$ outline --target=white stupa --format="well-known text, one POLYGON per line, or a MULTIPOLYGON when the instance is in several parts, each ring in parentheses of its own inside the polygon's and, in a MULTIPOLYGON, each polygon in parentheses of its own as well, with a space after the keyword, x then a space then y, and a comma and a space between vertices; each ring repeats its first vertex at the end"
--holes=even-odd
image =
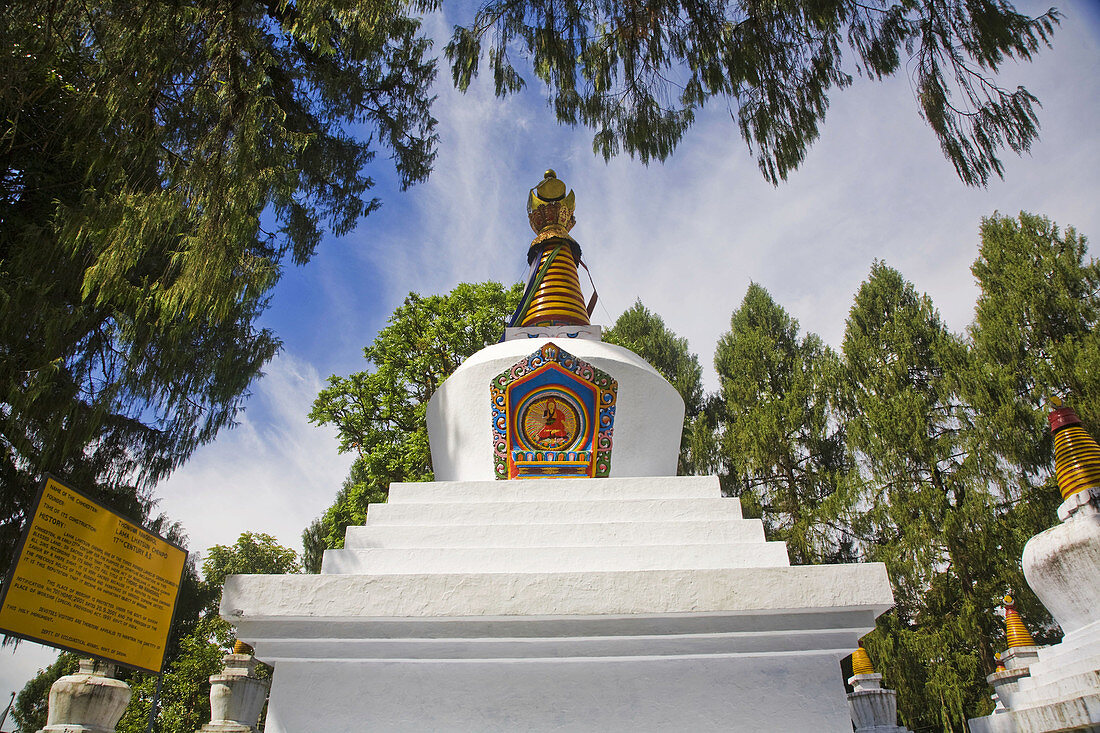
POLYGON ((386 504, 369 506, 365 525, 348 529, 344 549, 325 552, 321 575, 233 576, 223 588, 222 615, 275 671, 266 726, 268 733, 351 731, 832 731, 850 733, 852 725, 839 662, 893 602, 882 564, 790 567, 784 544, 766 541, 760 520, 742 518, 738 499, 722 498, 717 477, 675 477, 684 407, 675 389, 636 354, 601 341, 599 327, 590 326, 575 274, 580 250, 570 236, 573 194, 550 172, 531 193, 529 212, 537 235, 528 256, 534 268, 526 297, 504 341, 472 355, 443 385, 427 406, 435 483, 393 484, 386 504))
POLYGON ((1056 477, 1064 500, 1058 510, 1060 523, 1032 537, 1024 547, 1022 565, 1027 582, 1064 632, 1062 642, 1046 647, 1036 646, 1007 598, 1006 620, 1009 648, 1001 656, 1007 667, 986 677, 998 696, 998 706, 992 715, 968 721, 974 733, 1100 733, 1100 446, 1085 430, 1074 409, 1060 406, 1048 416, 1054 437, 1056 477))

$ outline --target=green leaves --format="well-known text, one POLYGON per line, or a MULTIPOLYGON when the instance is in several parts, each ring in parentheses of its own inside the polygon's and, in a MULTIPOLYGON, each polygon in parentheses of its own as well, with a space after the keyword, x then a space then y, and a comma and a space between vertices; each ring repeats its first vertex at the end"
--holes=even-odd
POLYGON ((286 262, 308 262, 325 231, 343 235, 378 205, 367 170, 379 145, 390 154, 403 186, 425 179, 431 167, 436 140, 428 90, 436 72, 427 41, 403 2, 245 3, 136 4, 127 0, 87 3, 28 0, 0 7, 0 359, 0 478, 7 490, 0 499, 0 565, 6 563, 41 472, 57 472, 126 514, 143 517, 148 489, 233 421, 252 381, 280 347, 275 335, 254 325, 286 262), (353 138, 345 129, 354 123, 367 133, 353 138))
POLYGON ((875 0, 866 4, 839 0, 791 0, 773 3, 750 0, 605 0, 593 4, 569 0, 494 0, 482 6, 470 25, 457 27, 446 51, 456 87, 465 90, 476 74, 486 44, 498 96, 523 88, 523 78, 506 58, 509 50, 518 46, 527 52, 534 75, 546 84, 548 100, 560 122, 586 125, 594 130, 593 150, 608 158, 623 151, 646 162, 669 157, 702 107, 713 100, 728 107, 765 178, 775 185, 796 169, 819 134, 832 92, 850 85, 852 65, 870 78, 881 79, 899 72, 903 58, 912 59, 917 102, 961 180, 970 185, 984 185, 992 174, 1002 175, 999 151, 1025 152, 1037 137, 1036 98, 1021 87, 1014 90, 1000 87, 994 75, 1006 59, 1027 60, 1050 40, 1060 15, 1053 9, 1035 19, 1019 14, 1006 0, 875 0))
POLYGON ((315 401, 309 419, 319 425, 331 424, 337 428, 341 452, 354 452, 357 456, 349 476, 331 508, 304 532, 303 539, 307 552, 304 563, 309 571, 319 572, 322 549, 341 547, 347 525, 362 523, 368 503, 384 502, 390 482, 431 481, 432 475, 425 415, 427 400, 464 359, 501 337, 506 317, 515 309, 523 292, 520 284, 507 289, 494 282, 460 285, 446 295, 422 296, 411 292, 363 354, 371 369, 344 377, 333 375, 315 401))
POLYGON ((722 430, 722 452, 734 492, 758 504, 770 538, 786 541, 791 561, 797 564, 843 561, 851 552, 851 537, 841 528, 843 507, 835 502, 843 493, 843 478, 849 464, 829 387, 837 369, 835 354, 813 333, 800 337, 798 324, 759 284, 751 283, 740 307, 731 316, 730 330, 720 338, 714 358, 721 390, 716 402, 722 430))
POLYGON ((685 417, 678 463, 678 473, 682 475, 704 473, 712 463, 717 446, 713 438, 713 417, 707 407, 702 388, 702 371, 697 355, 690 352, 687 340, 677 336, 668 329, 661 318, 650 311, 638 299, 632 307, 621 314, 612 327, 604 332, 603 340, 627 348, 642 357, 675 387, 685 402, 685 417))

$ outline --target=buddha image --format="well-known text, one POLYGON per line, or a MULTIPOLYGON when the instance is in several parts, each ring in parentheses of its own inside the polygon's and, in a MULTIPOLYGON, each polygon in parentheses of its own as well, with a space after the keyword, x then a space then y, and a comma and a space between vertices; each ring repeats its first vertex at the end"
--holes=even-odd
POLYGON ((545 426, 538 432, 537 437, 548 445, 555 446, 559 445, 568 438, 568 432, 565 426, 563 413, 557 409, 557 404, 553 398, 549 398, 543 412, 545 426))
POLYGON ((547 450, 561 449, 572 442, 576 435, 578 418, 573 407, 560 399, 560 397, 547 395, 531 404, 521 419, 526 437, 532 447, 547 450))

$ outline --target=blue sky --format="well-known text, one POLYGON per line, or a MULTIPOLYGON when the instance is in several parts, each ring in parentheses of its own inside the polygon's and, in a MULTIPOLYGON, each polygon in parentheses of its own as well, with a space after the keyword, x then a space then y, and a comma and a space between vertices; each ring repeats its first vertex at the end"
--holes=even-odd
MULTIPOLYGON (((491 78, 480 79, 465 96, 452 90, 445 68, 437 81, 440 148, 431 181, 401 194, 383 152, 371 170, 384 206, 343 239, 326 238, 310 265, 287 270, 262 321, 282 338, 285 347, 257 384, 236 429, 223 433, 158 488, 161 509, 186 526, 192 551, 233 542, 242 531, 263 531, 298 549, 301 530, 329 505, 351 462, 337 453, 333 432, 310 425, 305 417, 326 376, 364 369, 361 351, 408 292, 444 292, 464 281, 520 281, 530 234, 525 213, 526 193, 550 166, 577 194, 577 237, 601 295, 593 320, 607 326, 638 297, 698 352, 713 389, 713 349, 751 280, 761 283, 807 329, 838 346, 853 296, 875 258, 885 260, 930 295, 951 328, 961 333, 970 321, 977 292, 969 268, 977 252, 979 219, 994 213, 1037 212, 1091 237, 1100 237, 1100 10, 1094 0, 1072 0, 1056 5, 1065 14, 1051 50, 1043 50, 1032 64, 1006 64, 999 81, 1006 86, 1024 85, 1041 100, 1041 138, 1024 157, 1005 154, 1005 179, 978 190, 961 185, 918 112, 912 88, 905 74, 881 84, 860 79, 833 97, 821 137, 789 181, 774 188, 763 179, 727 110, 718 105, 702 114, 668 163, 645 166, 624 156, 607 163, 591 154, 591 131, 558 127, 537 86, 501 102, 491 94, 491 78)), ((0 651, 0 705, 55 653, 27 642, 15 653, 0 651)), ((432 18, 427 22, 440 50, 455 19, 432 18)), ((1020 1, 1018 9, 1035 14, 1048 6, 1020 1)))

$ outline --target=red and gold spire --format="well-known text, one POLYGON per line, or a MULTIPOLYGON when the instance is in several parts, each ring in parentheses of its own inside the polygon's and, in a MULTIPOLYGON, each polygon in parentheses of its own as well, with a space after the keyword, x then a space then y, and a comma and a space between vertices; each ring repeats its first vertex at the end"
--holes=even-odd
POLYGON ((1007 595, 1004 597, 1007 644, 1009 649, 1018 647, 1035 646, 1034 641, 1016 610, 1014 600, 1011 596, 1007 595))
POLYGON ((1057 480, 1063 499, 1067 499, 1072 495, 1087 489, 1094 488, 1100 489, 1100 446, 1084 429, 1076 412, 1071 407, 1057 406, 1048 417, 1055 444, 1055 468, 1057 480))
POLYGON ((589 317, 581 292, 577 269, 580 258, 580 247, 568 233, 574 224, 575 196, 552 170, 547 170, 542 181, 531 190, 528 201, 528 215, 531 226, 536 235, 529 248, 528 260, 531 265, 537 262, 515 322, 519 326, 567 325, 589 325, 589 317))

